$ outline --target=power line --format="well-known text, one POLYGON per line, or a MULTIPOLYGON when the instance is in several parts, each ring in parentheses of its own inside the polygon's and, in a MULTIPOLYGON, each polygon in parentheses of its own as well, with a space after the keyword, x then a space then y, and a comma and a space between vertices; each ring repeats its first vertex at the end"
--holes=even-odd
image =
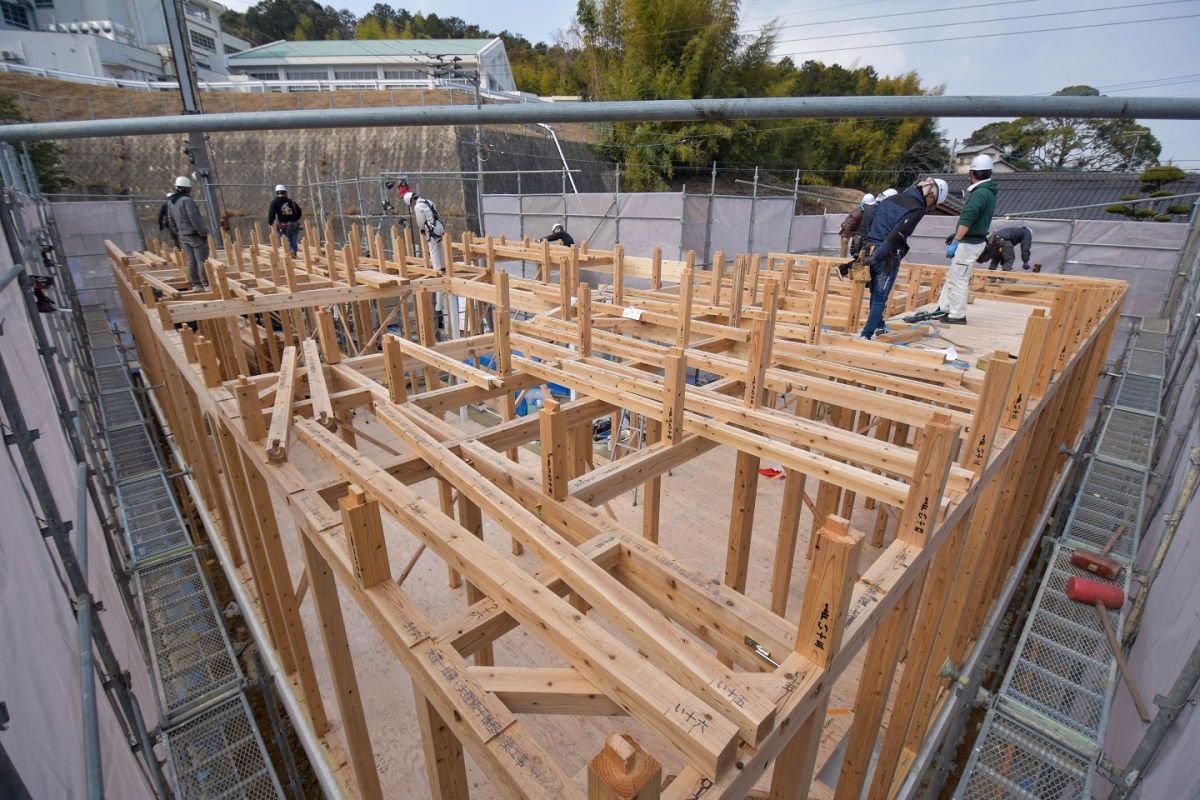
MULTIPOLYGON (((997 6, 1003 6, 1041 2, 1043 0, 999 0, 992 2, 938 8, 905 12, 898 12, 814 22, 795 23, 779 26, 775 30, 807 27, 884 19, 896 17, 907 17, 935 13, 962 11, 997 6)), ((985 22, 988 20, 975 20, 974 22, 985 22)), ((803 41, 801 40, 784 40, 788 41, 803 41)), ((816 38, 830 38, 828 37, 812 37, 816 38)), ((936 26, 921 26, 925 27, 938 27, 936 26)), ((874 31, 862 31, 866 33, 874 31)), ((833 34, 839 36, 844 34, 833 34)))
MULTIPOLYGON (((859 35, 875 35, 933 28, 944 28, 1012 21, 1095 13, 1118 10, 1134 9, 1155 6, 1170 5, 1188 2, 1195 2, 1195 0, 1155 0, 1149 2, 1067 11, 1051 12, 1018 16, 998 17, 994 18, 920 25, 878 30, 862 30, 859 35)), ((799 42, 833 38, 840 38, 842 34, 830 34, 783 40, 779 40, 776 44, 799 42)), ((1017 2, 1028 2, 1031 0, 1017 0, 1017 2)), ((1006 3, 996 3, 1001 6, 1006 3)))
MULTIPOLYGON (((970 40, 1011 36, 1028 35, 1041 33, 1069 31, 1107 27, 1189 19, 1200 17, 1200 13, 1156 18, 1128 20, 1027 30, 972 34, 970 40)), ((875 44, 864 46, 852 46, 787 53, 778 55, 794 56, 817 55, 828 53, 932 43, 953 42, 963 41, 962 37, 944 37, 939 38, 875 44)))

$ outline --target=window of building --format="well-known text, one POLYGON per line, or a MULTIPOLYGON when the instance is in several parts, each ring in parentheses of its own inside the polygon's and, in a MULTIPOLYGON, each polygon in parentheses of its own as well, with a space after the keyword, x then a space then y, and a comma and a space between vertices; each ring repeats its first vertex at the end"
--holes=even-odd
POLYGON ((189 30, 189 35, 192 45, 216 53, 216 43, 214 38, 193 30, 189 30))
POLYGON ((385 70, 385 79, 390 80, 423 80, 428 78, 428 71, 420 69, 406 69, 402 70, 385 70))
POLYGON ((212 21, 209 11, 205 8, 194 3, 189 2, 185 4, 185 12, 187 15, 206 22, 212 21))
POLYGON ((279 74, 275 72, 264 73, 260 72, 250 72, 246 74, 250 77, 259 80, 268 80, 270 81, 279 80, 279 74))
POLYGON ((27 30, 31 29, 30 21, 27 10, 23 7, 9 2, 0 2, 0 11, 2 11, 4 22, 14 27, 22 28, 27 30))
POLYGON ((35 0, 35 8, 53 8, 54 4, 53 0, 35 0))
POLYGON ((208 61, 200 59, 194 59, 194 65, 198 68, 209 70, 213 69, 208 61))
POLYGON ((339 70, 335 72, 335 79, 340 80, 368 80, 373 81, 378 79, 378 72, 375 70, 339 70))
POLYGON ((227 55, 235 54, 243 51, 238 48, 225 44, 223 45, 224 53, 227 55))
POLYGON ((304 81, 311 81, 315 80, 322 81, 329 80, 328 70, 323 69, 317 70, 293 70, 289 69, 286 74, 289 80, 304 81))

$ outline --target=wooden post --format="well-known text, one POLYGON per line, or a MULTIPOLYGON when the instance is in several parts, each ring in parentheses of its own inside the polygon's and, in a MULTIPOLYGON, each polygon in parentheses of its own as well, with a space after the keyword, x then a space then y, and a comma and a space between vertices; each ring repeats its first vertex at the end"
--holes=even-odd
POLYGON ((714 254, 711 268, 710 283, 711 294, 710 297, 710 304, 715 305, 720 305, 725 264, 725 255, 724 251, 718 251, 714 254))
POLYGON ((247 437, 252 441, 261 441, 266 435, 266 424, 262 408, 259 402, 257 389, 244 375, 240 375, 234 387, 234 392, 247 437))
POLYGON ((437 710, 414 684, 413 694, 420 726, 427 772, 432 800, 468 800, 471 791, 467 780, 462 744, 445 722, 437 710))
POLYGON ((684 403, 686 384, 686 359, 684 351, 677 347, 672 349, 671 354, 664 358, 664 395, 662 421, 664 429, 663 440, 670 444, 676 444, 681 441, 683 434, 684 403))
POLYGON ((400 343, 395 335, 389 334, 383 337, 383 354, 388 380, 389 397, 392 403, 407 403, 407 396, 403 350, 400 343))
POLYGON ((682 348, 687 348, 690 341, 690 335, 693 293, 694 272, 689 268, 684 270, 681 276, 679 287, 679 301, 676 346, 682 348))
MULTIPOLYGON (((863 541, 863 534, 851 530, 846 520, 832 515, 825 519, 817 535, 820 541, 807 582, 797 632, 795 651, 820 668, 826 668, 841 646, 863 541)), ((832 684, 829 680, 822 688, 817 705, 776 760, 771 785, 771 800, 808 798, 832 684)))
POLYGON ((335 365, 341 361, 342 354, 337 342, 337 338, 332 313, 324 308, 318 308, 316 312, 317 330, 322 352, 326 363, 335 365))
POLYGON ((369 499, 360 487, 350 484, 346 495, 338 500, 355 575, 361 588, 368 589, 390 579, 390 568, 378 501, 369 499))
POLYGON ((579 294, 578 307, 578 331, 579 335, 578 348, 581 356, 586 358, 592 355, 592 315, 591 286, 585 283, 580 283, 578 290, 579 294))
POLYGON ((195 347, 200 364, 202 376, 206 387, 211 388, 219 386, 222 381, 214 342, 200 336, 196 338, 195 347))
POLYGON ((314 605, 321 628, 324 647, 342 723, 342 727, 359 796, 365 800, 382 800, 383 796, 369 731, 366 722, 335 581, 328 564, 306 535, 300 535, 314 605))
POLYGON ((611 734, 606 740, 604 747, 588 764, 588 800, 658 800, 661 795, 661 765, 628 734, 611 734))
POLYGON ((623 281, 624 251, 623 245, 619 244, 614 244, 613 257, 613 302, 617 305, 624 305, 623 281))
POLYGON ((543 491, 557 500, 564 500, 567 494, 569 470, 566 458, 566 431, 565 422, 558 400, 546 399, 539 414, 540 445, 542 472, 543 491))
POLYGON ((653 249, 652 253, 651 278, 651 288, 654 292, 662 289, 662 247, 657 245, 653 249))

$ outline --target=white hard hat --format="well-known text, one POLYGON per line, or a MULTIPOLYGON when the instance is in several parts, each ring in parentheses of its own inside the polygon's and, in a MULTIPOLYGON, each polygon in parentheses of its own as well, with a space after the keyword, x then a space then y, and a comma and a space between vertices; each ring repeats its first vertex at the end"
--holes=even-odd
POLYGON ((275 185, 274 191, 277 193, 282 192, 286 193, 288 191, 286 186, 282 184, 275 185))
POLYGON ((175 187, 180 188, 192 188, 192 181, 188 177, 184 176, 178 176, 175 181, 175 187))
POLYGON ((403 194, 402 198, 402 202, 406 204, 410 204, 415 197, 415 193, 411 191, 408 191, 403 194))
POLYGON ((937 187, 937 201, 939 204, 945 201, 948 195, 948 185, 946 181, 940 178, 934 178, 933 181, 937 187))
POLYGON ((897 190, 893 188, 886 189, 880 194, 879 199, 886 199, 891 197, 897 194, 897 190))
POLYGON ((989 172, 993 170, 994 162, 991 156, 984 154, 979 154, 971 162, 970 167, 970 171, 975 172, 989 172))
POLYGON ((875 196, 870 193, 865 193, 861 199, 860 204, 865 207, 866 206, 873 205, 875 202, 875 196))
POLYGON ((563 225, 561 224, 555 224, 552 228, 552 232, 557 232, 565 230, 563 225))

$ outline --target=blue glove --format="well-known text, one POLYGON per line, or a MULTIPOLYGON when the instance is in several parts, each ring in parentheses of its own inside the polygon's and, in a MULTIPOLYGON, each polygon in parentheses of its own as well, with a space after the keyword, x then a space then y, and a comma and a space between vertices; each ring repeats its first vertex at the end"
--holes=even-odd
POLYGON ((957 241, 952 241, 946 251, 946 258, 953 258, 957 249, 959 242, 957 241))

